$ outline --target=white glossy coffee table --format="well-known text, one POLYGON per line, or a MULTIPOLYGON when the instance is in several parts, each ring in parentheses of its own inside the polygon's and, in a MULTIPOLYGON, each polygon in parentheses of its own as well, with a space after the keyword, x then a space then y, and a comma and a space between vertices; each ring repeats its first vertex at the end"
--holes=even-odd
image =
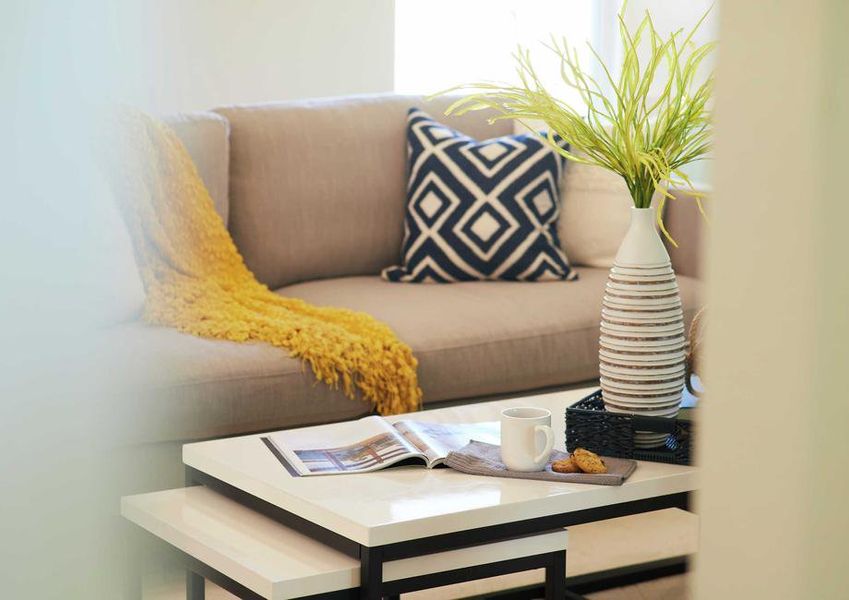
MULTIPOLYGON (((372 473, 315 477, 293 477, 265 445, 260 434, 184 445, 183 452, 188 484, 202 484, 248 508, 360 561, 360 598, 378 598, 407 591, 385 579, 384 563, 549 532, 573 525, 671 507, 688 508, 689 493, 696 488, 696 471, 693 467, 643 462, 624 485, 617 487, 492 478, 467 475, 447 469, 427 470, 420 467, 400 467, 372 473)), ((592 391, 584 389, 426 411, 414 415, 417 420, 463 423, 498 420, 501 409, 512 406, 536 406, 551 409, 557 449, 565 449, 563 416, 566 407, 592 391)), ((311 428, 317 433, 333 424, 311 428)))

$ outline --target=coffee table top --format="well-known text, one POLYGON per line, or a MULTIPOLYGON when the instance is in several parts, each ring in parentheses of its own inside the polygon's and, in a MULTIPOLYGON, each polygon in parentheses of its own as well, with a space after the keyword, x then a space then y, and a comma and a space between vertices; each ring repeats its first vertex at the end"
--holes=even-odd
MULTIPOLYGON (((183 460, 186 465, 363 545, 377 546, 459 531, 691 491, 696 488, 696 469, 692 467, 640 461, 637 470, 623 486, 605 486, 474 476, 447 469, 429 470, 419 466, 395 467, 378 472, 308 477, 292 477, 260 439, 265 433, 183 445, 183 460)), ((413 415, 396 416, 389 419, 411 418, 421 421, 464 423, 498 420, 501 409, 514 406, 536 406, 551 410, 557 449, 565 450, 564 417, 566 407, 588 394, 592 389, 581 389, 425 411, 413 415)), ((318 433, 333 424, 310 428, 318 433)))

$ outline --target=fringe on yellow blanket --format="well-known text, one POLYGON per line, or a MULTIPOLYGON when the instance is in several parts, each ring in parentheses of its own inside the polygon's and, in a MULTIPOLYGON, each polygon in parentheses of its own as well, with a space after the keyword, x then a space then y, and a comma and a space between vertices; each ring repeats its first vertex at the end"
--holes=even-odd
POLYGON ((187 150, 172 130, 152 117, 136 112, 125 111, 118 120, 128 157, 121 161, 119 200, 126 216, 146 292, 144 317, 148 323, 172 327, 198 336, 236 341, 261 341, 283 348, 308 364, 318 379, 354 398, 359 394, 372 403, 380 414, 393 414, 418 409, 422 398, 416 375, 417 362, 408 346, 398 339, 389 327, 366 314, 346 309, 314 306, 301 300, 278 296, 257 280, 247 267, 223 224, 187 150))

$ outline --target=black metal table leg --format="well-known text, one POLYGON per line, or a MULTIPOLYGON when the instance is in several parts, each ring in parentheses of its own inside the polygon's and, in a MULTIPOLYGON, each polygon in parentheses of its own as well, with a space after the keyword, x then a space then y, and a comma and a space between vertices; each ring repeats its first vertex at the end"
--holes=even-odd
POLYGON ((186 600, 205 600, 205 581, 204 577, 190 570, 186 570, 186 600))
POLYGON ((552 562, 545 570, 545 596, 546 600, 564 600, 566 592, 565 584, 566 574, 566 549, 552 554, 552 562))
POLYGON ((361 600, 382 600, 383 563, 383 553, 382 548, 361 546, 360 560, 361 562, 360 595, 361 600))

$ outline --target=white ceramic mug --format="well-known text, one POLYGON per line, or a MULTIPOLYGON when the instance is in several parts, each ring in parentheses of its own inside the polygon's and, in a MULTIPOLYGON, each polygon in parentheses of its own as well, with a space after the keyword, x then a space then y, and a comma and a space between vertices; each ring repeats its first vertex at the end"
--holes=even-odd
POLYGON ((501 450, 502 460, 509 470, 526 472, 539 471, 543 470, 549 459, 554 443, 554 437, 551 425, 551 412, 546 409, 531 407, 507 408, 501 412, 501 450), (540 433, 544 436, 545 440, 541 451, 539 442, 540 433))

